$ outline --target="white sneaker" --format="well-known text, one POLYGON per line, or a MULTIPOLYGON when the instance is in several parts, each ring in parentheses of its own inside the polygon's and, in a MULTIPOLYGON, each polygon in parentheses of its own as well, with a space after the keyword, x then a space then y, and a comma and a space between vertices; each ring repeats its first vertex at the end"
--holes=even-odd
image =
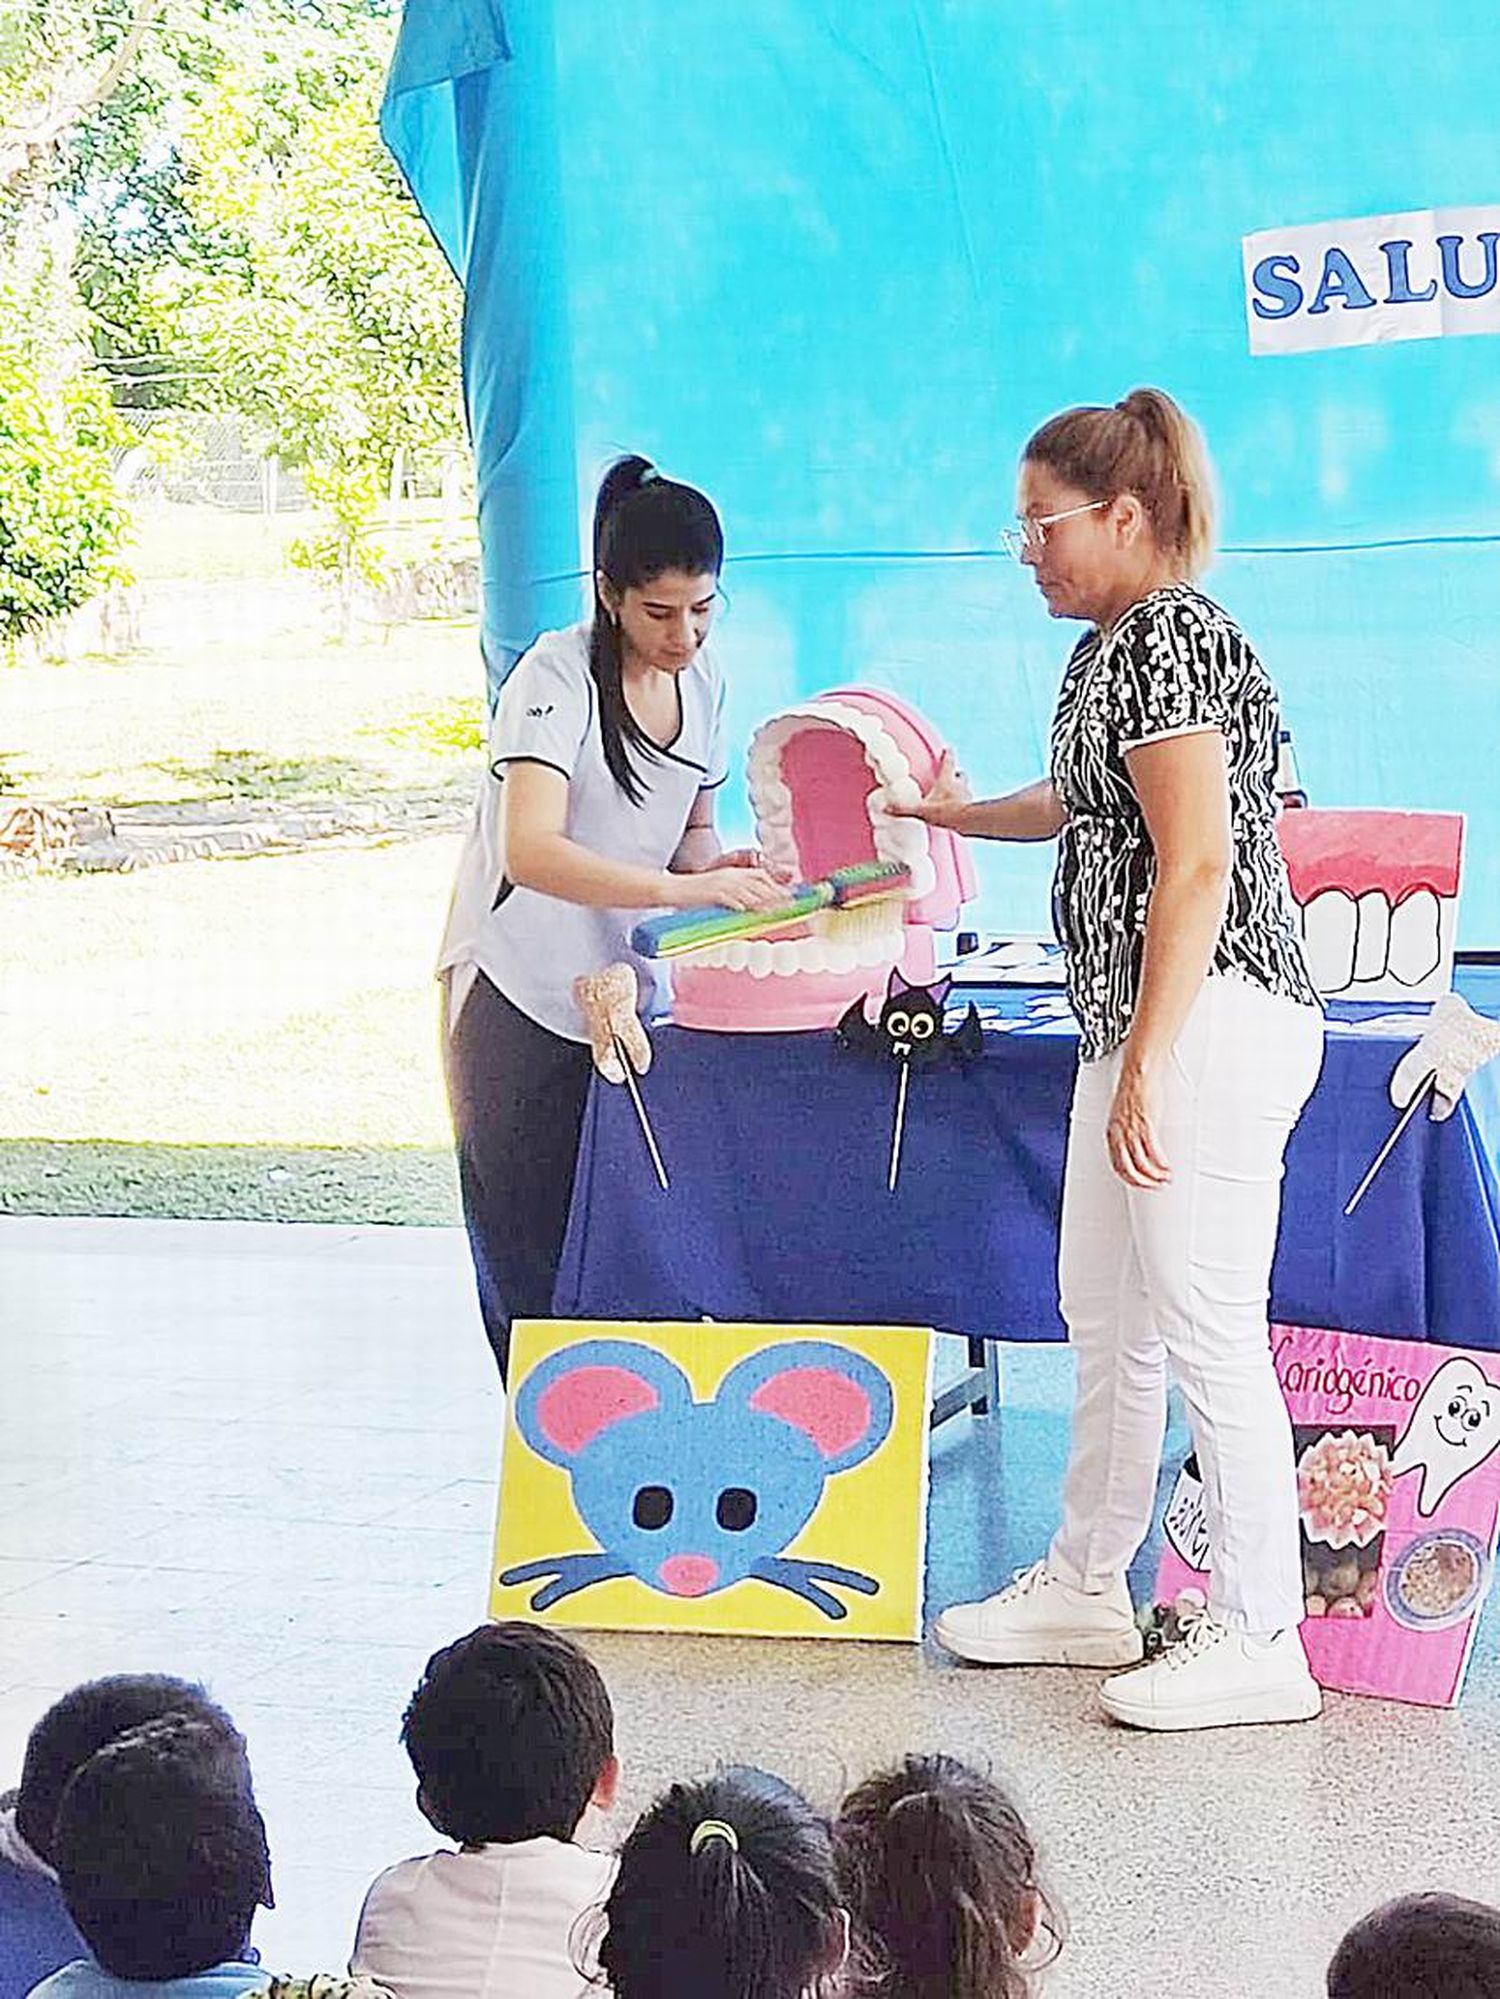
POLYGON ((1122 1576, 1104 1593, 1082 1593, 1051 1574, 1043 1561, 1019 1572, 1003 1590, 981 1602, 952 1605, 938 1616, 934 1630, 938 1642, 955 1655, 975 1663, 1109 1667, 1137 1663, 1143 1655, 1143 1638, 1135 1623, 1126 1583, 1122 1576))
POLYGON ((1105 1712, 1123 1724, 1149 1730, 1183 1730, 1233 1725, 1303 1721, 1317 1717, 1322 1707, 1321 1691, 1312 1677, 1297 1628, 1289 1628, 1268 1639, 1253 1638, 1227 1628, 1205 1609, 1185 1622, 1182 1636, 1158 1659, 1136 1671, 1106 1679, 1099 1691, 1105 1712))

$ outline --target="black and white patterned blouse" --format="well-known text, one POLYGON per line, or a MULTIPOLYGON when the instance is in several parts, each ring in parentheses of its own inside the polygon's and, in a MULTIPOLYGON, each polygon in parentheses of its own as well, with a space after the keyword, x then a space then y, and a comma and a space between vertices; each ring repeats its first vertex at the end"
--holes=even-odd
POLYGON ((1212 961, 1213 971, 1236 974, 1273 992, 1317 1008, 1320 1004, 1301 947, 1274 823, 1279 708, 1275 690, 1247 639, 1223 610, 1189 585, 1173 585, 1145 597, 1124 614, 1106 637, 1091 629, 1075 648, 1064 675, 1052 728, 1051 778, 1066 815, 1052 897, 1054 924, 1067 954, 1069 993, 1081 1027, 1083 1060, 1101 1059, 1121 1043, 1130 1029, 1139 990, 1147 912, 1155 877, 1155 853, 1124 759, 1126 750, 1210 726, 1221 731, 1226 742, 1233 848, 1227 910, 1212 961))

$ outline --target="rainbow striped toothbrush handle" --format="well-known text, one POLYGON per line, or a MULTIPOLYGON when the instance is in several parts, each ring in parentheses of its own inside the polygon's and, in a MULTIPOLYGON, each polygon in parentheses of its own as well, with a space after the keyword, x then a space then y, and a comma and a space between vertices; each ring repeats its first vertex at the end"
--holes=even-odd
POLYGON ((788 890, 786 901, 764 910, 740 911, 716 904, 682 911, 665 911, 643 919, 633 927, 629 942, 642 957, 653 959, 674 957, 725 942, 760 938, 803 921, 823 910, 853 907, 868 901, 905 894, 911 884, 909 870, 899 863, 863 862, 837 869, 821 880, 798 884, 788 890))

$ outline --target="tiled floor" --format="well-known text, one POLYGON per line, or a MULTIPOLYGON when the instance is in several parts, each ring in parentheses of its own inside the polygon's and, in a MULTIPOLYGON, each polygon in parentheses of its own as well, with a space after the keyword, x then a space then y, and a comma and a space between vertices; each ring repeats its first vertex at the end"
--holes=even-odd
MULTIPOLYGON (((55 1692, 93 1673, 149 1667, 204 1678, 245 1728, 271 1833, 279 1902, 257 1933, 267 1961, 303 1970, 342 1962, 363 1887, 384 1863, 429 1844, 397 1738, 400 1711, 428 1652, 483 1615, 501 1406, 472 1305, 463 1241, 455 1232, 12 1220, 0 1221, 0 1788, 16 1772, 27 1729, 55 1692)), ((1481 1641, 1464 1706, 1453 1715, 1337 1698, 1312 1728, 1142 1739, 1097 1720, 1088 1673, 978 1673, 903 1647, 611 1636, 589 1640, 614 1692, 627 1775, 620 1821, 665 1780, 727 1757, 766 1762, 826 1801, 873 1762, 916 1744, 988 1760, 1014 1780, 1041 1835, 1074 1935, 1047 1991, 1063 1998, 1183 1989, 1215 1995, 1316 1995, 1330 1946, 1352 1916, 1386 1893, 1429 1883, 1500 1900, 1500 1846, 1493 1803, 1500 1754, 1500 1683, 1491 1624, 1481 1641)), ((986 1587, 1043 1544, 1066 1446, 1067 1355, 1036 1350, 1008 1355, 1006 1407, 999 1421, 954 1420, 934 1445, 929 1605, 986 1587)))

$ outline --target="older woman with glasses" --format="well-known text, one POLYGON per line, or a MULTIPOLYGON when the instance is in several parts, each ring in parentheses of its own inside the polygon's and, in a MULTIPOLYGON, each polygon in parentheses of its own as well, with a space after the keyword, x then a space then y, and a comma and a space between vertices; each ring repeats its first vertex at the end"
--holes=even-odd
POLYGON ((936 1634, 946 1648, 977 1663, 1128 1667, 1143 1657, 1125 1575, 1150 1526, 1164 1429, 1169 1364, 1185 1395, 1202 1481, 1213 1572, 1210 1602, 1158 1661, 1104 1681, 1101 1702, 1117 1721, 1155 1730, 1311 1719, 1321 1707, 1297 1631, 1303 1612, 1292 1438, 1268 1346, 1267 1305, 1285 1146, 1321 1067, 1322 1013, 1298 940, 1275 830, 1278 698, 1253 649, 1226 612, 1194 586, 1211 553, 1213 501, 1197 428, 1164 393, 1140 388, 1113 407, 1069 409, 1038 429, 1023 453, 1013 551, 1031 570, 1052 616, 1086 622, 1063 678, 1052 731, 1050 776, 1007 797, 972 802, 950 762, 915 812, 929 822, 985 838, 1060 841, 1053 905, 1082 1039, 1069 1135, 1060 1242, 1061 1304, 1077 1359, 1077 1393, 1061 1524, 1046 1555, 990 1599, 945 1610, 936 1634))

